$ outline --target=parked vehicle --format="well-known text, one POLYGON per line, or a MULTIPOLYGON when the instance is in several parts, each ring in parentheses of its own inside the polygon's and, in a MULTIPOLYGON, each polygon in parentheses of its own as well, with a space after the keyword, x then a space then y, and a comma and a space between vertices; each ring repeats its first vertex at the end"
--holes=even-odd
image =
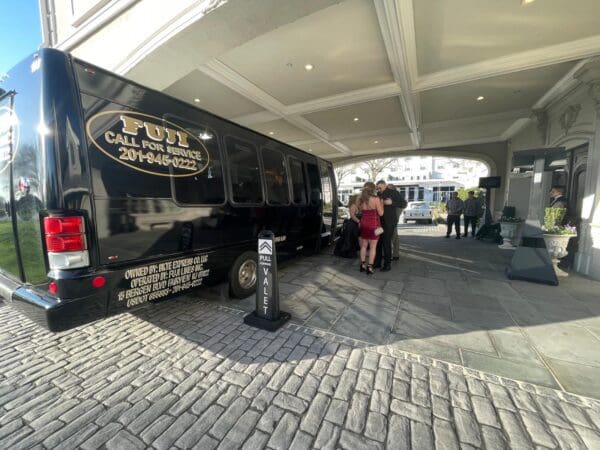
POLYGON ((257 262, 257 234, 263 229, 274 231, 278 257, 284 260, 305 251, 316 251, 332 242, 337 220, 337 196, 333 167, 329 162, 238 125, 159 92, 147 88, 53 49, 43 49, 12 69, 0 89, 0 295, 50 330, 58 330, 171 296, 228 278, 233 297, 247 297, 255 291, 257 262))
POLYGON ((404 211, 404 223, 408 223, 409 220, 414 220, 416 223, 420 221, 426 221, 431 224, 433 223, 434 219, 434 212, 432 208, 428 203, 424 202, 409 202, 407 207, 404 211))

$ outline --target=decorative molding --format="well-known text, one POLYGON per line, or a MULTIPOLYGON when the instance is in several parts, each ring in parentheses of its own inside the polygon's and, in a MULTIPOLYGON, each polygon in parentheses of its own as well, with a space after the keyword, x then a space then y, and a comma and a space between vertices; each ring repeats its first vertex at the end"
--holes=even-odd
POLYGON ((451 85, 458 84, 515 72, 532 69, 593 56, 600 53, 600 35, 592 37, 508 55, 501 57, 420 76, 413 88, 417 91, 424 91, 451 85))
POLYGON ((210 12, 225 4, 228 0, 205 0, 194 4, 184 10, 177 16, 170 21, 166 23, 139 46, 131 51, 127 58, 116 66, 115 72, 123 76, 159 47, 210 12))
POLYGON ((514 122, 503 132, 501 136, 504 140, 508 141, 512 137, 518 133, 528 125, 531 119, 527 118, 520 118, 514 122))
POLYGON ((55 45, 55 48, 65 51, 71 51, 80 44, 106 25, 117 18, 127 10, 141 0, 114 0, 102 7, 90 17, 83 21, 75 31, 61 42, 55 45))
POLYGON ((559 123, 565 135, 567 134, 572 126, 574 125, 581 110, 581 104, 575 104, 573 105, 568 105, 562 113, 559 118, 559 123))
POLYGON ((350 105, 383 99, 400 95, 400 89, 396 83, 391 82, 382 85, 361 89, 355 90, 300 103, 293 104, 286 107, 287 113, 291 115, 296 114, 305 114, 337 108, 350 105))
POLYGON ((418 93, 412 92, 412 71, 416 76, 416 55, 414 21, 414 16, 412 6, 412 0, 375 0, 376 13, 393 75, 401 90, 400 101, 405 120, 409 128, 412 141, 417 148, 421 145, 420 122, 420 103, 418 93))
POLYGON ((594 107, 597 113, 600 114, 600 57, 596 57, 589 60, 573 75, 577 80, 589 86, 589 93, 591 98, 594 103, 594 107))
POLYGON ((262 90, 228 66, 216 59, 214 59, 199 67, 199 70, 232 90, 266 109, 275 115, 280 117, 321 141, 331 146, 343 154, 351 154, 350 150, 346 147, 339 143, 332 143, 327 133, 299 115, 286 115, 286 107, 276 99, 262 90))
MULTIPOLYGON (((284 115, 302 115, 346 106, 354 104, 378 100, 400 95, 400 88, 394 82, 372 87, 350 91, 309 101, 297 103, 291 105, 283 106, 284 115)), ((264 111, 258 113, 254 113, 238 117, 233 119, 235 122, 247 125, 267 122, 280 117, 264 111)))
POLYGON ((591 60, 589 58, 578 62, 572 69, 571 69, 553 86, 533 105, 532 109, 541 109, 547 107, 554 101, 560 98, 564 94, 571 90, 578 83, 574 75, 591 60))

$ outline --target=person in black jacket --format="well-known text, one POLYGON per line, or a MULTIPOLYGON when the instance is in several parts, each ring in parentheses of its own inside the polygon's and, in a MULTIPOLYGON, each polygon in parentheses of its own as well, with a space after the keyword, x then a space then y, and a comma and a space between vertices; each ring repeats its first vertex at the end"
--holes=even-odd
POLYGON ((378 196, 383 200, 384 208, 384 214, 382 217, 382 226, 384 231, 379 240, 374 267, 381 267, 382 272, 391 270, 392 252, 392 243, 394 235, 397 233, 397 225, 399 218, 398 214, 399 208, 402 208, 403 202, 403 198, 397 190, 389 188, 387 184, 384 180, 377 181, 378 196))
POLYGON ((556 186, 550 190, 550 196, 551 198, 550 203, 550 207, 555 208, 567 208, 567 199, 564 194, 564 188, 556 186))

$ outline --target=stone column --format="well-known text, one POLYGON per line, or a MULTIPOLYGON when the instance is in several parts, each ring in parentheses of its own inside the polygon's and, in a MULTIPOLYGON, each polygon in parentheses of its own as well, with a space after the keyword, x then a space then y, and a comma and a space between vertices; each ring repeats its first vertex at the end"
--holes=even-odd
POLYGON ((581 227, 579 241, 579 249, 575 261, 575 270, 600 280, 600 58, 595 58, 575 73, 574 77, 587 87, 589 93, 589 97, 593 105, 595 113, 594 122, 594 134, 589 143, 585 190, 583 202, 581 227))

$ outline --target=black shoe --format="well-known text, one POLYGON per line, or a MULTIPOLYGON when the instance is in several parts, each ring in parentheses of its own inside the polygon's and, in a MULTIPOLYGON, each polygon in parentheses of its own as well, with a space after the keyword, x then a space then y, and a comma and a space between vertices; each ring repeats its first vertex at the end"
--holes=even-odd
POLYGON ((397 261, 401 258, 398 256, 394 256, 396 257, 392 257, 392 261, 397 261))
POLYGON ((366 269, 365 263, 363 261, 360 265, 360 272, 364 272, 366 269))
POLYGON ((445 238, 450 238, 450 235, 446 235, 445 238))
POLYGON ((372 275, 374 273, 373 268, 373 266, 369 264, 368 266, 367 264, 366 270, 366 274, 368 275, 372 275))
POLYGON ((391 266, 388 264, 385 265, 381 268, 381 272, 386 272, 391 270, 391 266))
POLYGON ((456 239, 459 240, 462 238, 460 236, 456 236, 456 239))

